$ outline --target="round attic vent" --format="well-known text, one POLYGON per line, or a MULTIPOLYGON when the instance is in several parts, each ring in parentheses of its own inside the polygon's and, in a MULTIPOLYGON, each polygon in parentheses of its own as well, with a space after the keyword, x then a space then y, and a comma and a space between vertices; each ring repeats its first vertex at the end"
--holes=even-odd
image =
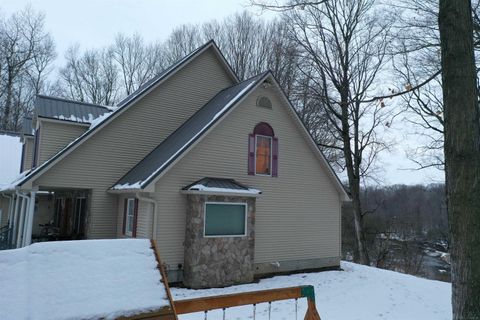
POLYGON ((257 99, 257 106, 271 109, 272 107, 272 103, 270 99, 264 96, 259 96, 257 99))

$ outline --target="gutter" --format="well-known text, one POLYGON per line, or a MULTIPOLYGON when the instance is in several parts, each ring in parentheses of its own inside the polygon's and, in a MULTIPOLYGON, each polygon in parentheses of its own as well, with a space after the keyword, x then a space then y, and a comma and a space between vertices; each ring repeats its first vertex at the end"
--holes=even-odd
POLYGON ((158 208, 157 201, 151 198, 142 196, 138 193, 135 194, 136 198, 142 201, 145 201, 153 204, 153 214, 152 225, 153 223, 152 230, 152 237, 155 241, 156 240, 157 234, 157 224, 158 208))

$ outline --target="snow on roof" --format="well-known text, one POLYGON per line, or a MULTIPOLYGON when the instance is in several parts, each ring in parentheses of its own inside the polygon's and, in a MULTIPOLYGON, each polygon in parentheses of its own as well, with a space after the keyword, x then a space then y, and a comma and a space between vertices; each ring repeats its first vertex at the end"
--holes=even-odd
POLYGON ((209 187, 199 184, 198 184, 189 188, 188 190, 193 191, 202 191, 214 193, 218 192, 219 193, 235 193, 256 194, 261 194, 260 190, 252 188, 249 188, 245 190, 234 189, 226 188, 213 187, 209 187))
POLYGON ((0 189, 3 189, 3 187, 8 185, 18 176, 19 172, 22 153, 22 144, 20 140, 20 137, 3 134, 0 134, 0 189))
POLYGON ((94 319, 102 318, 111 319, 161 309, 170 305, 149 239, 118 239, 116 240, 85 240, 36 243, 25 248, 0 251, 0 281, 1 285, 0 296, 1 305, 0 312, 0 319, 94 319))
POLYGON ((175 159, 186 150, 198 138, 204 133, 233 106, 262 80, 270 73, 267 71, 221 91, 161 143, 116 183, 111 189, 113 190, 140 189, 144 188, 175 159))
POLYGON ((82 123, 90 123, 103 114, 111 111, 111 108, 101 105, 69 100, 62 98, 48 96, 38 95, 35 104, 35 112, 40 117, 49 118, 68 121, 82 123))
POLYGON ((260 190, 248 187, 238 182, 233 179, 217 178, 203 178, 181 189, 187 191, 214 193, 236 193, 253 195, 257 195, 262 193, 260 190))

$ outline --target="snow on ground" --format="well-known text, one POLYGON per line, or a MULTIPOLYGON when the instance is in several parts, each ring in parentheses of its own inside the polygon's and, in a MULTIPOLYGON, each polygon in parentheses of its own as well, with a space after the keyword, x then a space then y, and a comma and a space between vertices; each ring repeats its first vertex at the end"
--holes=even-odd
POLYGON ((22 144, 18 136, 13 136, 2 134, 0 134, 0 189, 4 185, 10 184, 18 175, 20 170, 20 166, 22 150, 22 144))
POLYGON ((165 288, 162 283, 156 260, 149 240, 89 240, 36 243, 25 248, 0 251, 0 320, 16 319, 93 319, 104 318, 109 319, 155 309, 168 305, 165 288))
MULTIPOLYGON (((344 271, 330 271, 281 276, 261 280, 258 284, 239 285, 221 289, 192 290, 179 288, 172 288, 173 298, 177 300, 207 296, 302 285, 313 285, 315 289, 317 309, 322 319, 377 320, 383 319, 396 320, 406 320, 411 319, 434 320, 451 319, 451 306, 450 301, 451 287, 450 283, 429 280, 399 273, 345 262, 340 265, 344 271)), ((271 311, 271 319, 283 319, 288 320, 295 319, 295 300, 272 302, 271 311)), ((226 319, 253 319, 253 306, 231 308, 226 310, 226 319)), ((256 307, 256 320, 268 319, 268 304, 261 304, 256 307)), ((306 299, 299 299, 298 304, 298 319, 303 319, 306 309, 306 299)), ((204 319, 204 313, 179 316, 181 320, 204 319)), ((208 320, 222 319, 222 310, 217 310, 208 313, 208 320)))

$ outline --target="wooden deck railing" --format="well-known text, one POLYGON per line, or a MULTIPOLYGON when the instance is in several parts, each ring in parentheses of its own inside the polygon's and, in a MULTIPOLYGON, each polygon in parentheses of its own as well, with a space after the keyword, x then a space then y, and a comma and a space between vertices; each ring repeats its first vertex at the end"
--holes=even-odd
POLYGON ((202 312, 218 309, 223 309, 240 306, 249 305, 255 305, 261 303, 269 303, 282 300, 306 298, 308 303, 308 307, 304 320, 320 320, 320 317, 316 309, 315 302, 315 295, 313 286, 297 286, 299 287, 294 287, 247 292, 232 294, 199 298, 184 300, 174 301, 175 309, 178 315, 204 311, 202 312))

